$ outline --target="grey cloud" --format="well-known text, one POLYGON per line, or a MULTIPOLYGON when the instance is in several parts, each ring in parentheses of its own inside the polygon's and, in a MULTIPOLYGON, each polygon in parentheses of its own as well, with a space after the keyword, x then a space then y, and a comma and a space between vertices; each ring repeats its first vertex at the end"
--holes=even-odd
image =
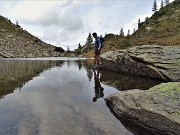
POLYGON ((48 12, 50 13, 46 13, 35 21, 35 22, 32 23, 37 24, 45 26, 52 25, 57 25, 58 23, 57 13, 55 12, 48 12))
POLYGON ((59 29, 58 31, 58 27, 55 27, 55 28, 47 30, 44 31, 42 37, 42 39, 52 42, 54 42, 58 45, 59 45, 63 42, 68 42, 74 39, 73 38, 71 35, 73 32, 69 32, 68 30, 64 29, 59 29))
POLYGON ((67 10, 64 6, 64 8, 60 10, 61 9, 55 9, 46 11, 46 13, 45 13, 39 18, 33 22, 29 22, 29 20, 23 20, 27 23, 37 25, 49 27, 47 26, 57 26, 61 28, 61 29, 65 29, 69 31, 75 31, 79 30, 83 28, 83 22, 81 17, 76 14, 75 13, 75 8, 71 7, 73 8, 67 8, 67 10))
POLYGON ((70 31, 75 31, 80 29, 83 28, 83 24, 82 19, 79 18, 75 16, 67 16, 69 17, 65 17, 60 20, 62 22, 59 22, 60 25, 66 29, 70 31))

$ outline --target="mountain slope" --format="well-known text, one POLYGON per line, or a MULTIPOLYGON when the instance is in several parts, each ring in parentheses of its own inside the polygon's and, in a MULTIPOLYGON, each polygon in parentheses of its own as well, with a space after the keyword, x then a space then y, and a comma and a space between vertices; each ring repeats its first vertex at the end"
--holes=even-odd
MULTIPOLYGON (((110 34, 105 35, 105 46, 102 50, 102 53, 108 51, 120 49, 124 49, 135 46, 142 45, 153 45, 172 46, 180 46, 180 0, 176 0, 171 3, 157 11, 149 18, 139 24, 139 28, 131 35, 127 36, 122 36, 118 35, 110 34)), ((85 55, 88 56, 93 56, 93 50, 91 50, 85 55)))
POLYGON ((25 30, 23 30, 17 23, 16 25, 6 18, 2 16, 0 16, 0 58, 3 57, 3 58, 16 57, 43 57, 58 56, 62 54, 60 53, 65 51, 60 47, 56 47, 46 43, 42 41, 38 38, 32 35, 25 30))
POLYGON ((148 19, 147 19, 142 23, 141 23, 139 28, 133 35, 133 36, 137 36, 138 39, 139 37, 139 45, 144 44, 151 43, 149 44, 168 45, 175 45, 180 46, 180 22, 180 0, 175 0, 175 1, 169 4, 163 8, 156 12, 148 19))

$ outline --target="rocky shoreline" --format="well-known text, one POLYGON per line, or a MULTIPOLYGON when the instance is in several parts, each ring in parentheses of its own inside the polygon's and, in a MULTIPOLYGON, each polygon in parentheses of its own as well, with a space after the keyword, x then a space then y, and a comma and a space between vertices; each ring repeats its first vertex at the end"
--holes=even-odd
POLYGON ((155 79, 159 79, 167 81, 180 81, 180 47, 178 46, 168 46, 148 45, 144 45, 142 46, 138 46, 124 50, 110 51, 105 53, 101 55, 101 60, 102 64, 100 68, 105 70, 109 70, 113 71, 118 72, 139 76, 155 79))

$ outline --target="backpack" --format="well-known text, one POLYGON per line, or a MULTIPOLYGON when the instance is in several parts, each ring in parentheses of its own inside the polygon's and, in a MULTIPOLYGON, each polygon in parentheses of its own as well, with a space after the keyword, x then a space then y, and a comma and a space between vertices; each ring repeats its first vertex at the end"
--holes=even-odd
POLYGON ((102 49, 104 46, 104 41, 105 41, 103 37, 100 37, 101 47, 102 49))

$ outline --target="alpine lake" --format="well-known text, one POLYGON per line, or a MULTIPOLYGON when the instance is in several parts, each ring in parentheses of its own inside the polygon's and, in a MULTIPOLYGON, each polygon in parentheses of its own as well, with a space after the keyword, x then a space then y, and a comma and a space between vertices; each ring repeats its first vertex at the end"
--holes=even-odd
POLYGON ((119 121, 110 111, 105 102, 104 98, 114 93, 115 93, 127 90, 137 89, 146 90, 162 82, 159 81, 141 78, 100 70, 94 70, 90 68, 93 63, 93 59, 77 58, 22 58, 10 59, 2 58, 0 61, 0 135, 148 135, 149 133, 138 128, 128 123, 119 121))

